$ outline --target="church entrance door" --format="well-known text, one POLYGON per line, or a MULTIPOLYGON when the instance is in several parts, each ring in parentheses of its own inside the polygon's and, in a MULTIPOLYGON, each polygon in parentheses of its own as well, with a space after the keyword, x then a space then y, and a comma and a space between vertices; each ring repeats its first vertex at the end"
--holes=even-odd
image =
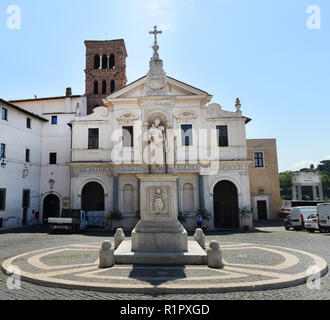
POLYGON ((239 228, 238 203, 238 192, 236 186, 231 182, 225 180, 218 182, 214 189, 214 224, 216 229, 223 228, 239 228))
POLYGON ((53 217, 59 217, 60 215, 60 200, 58 197, 58 196, 52 194, 47 196, 46 196, 43 202, 43 222, 46 223, 48 222, 48 218, 53 217))

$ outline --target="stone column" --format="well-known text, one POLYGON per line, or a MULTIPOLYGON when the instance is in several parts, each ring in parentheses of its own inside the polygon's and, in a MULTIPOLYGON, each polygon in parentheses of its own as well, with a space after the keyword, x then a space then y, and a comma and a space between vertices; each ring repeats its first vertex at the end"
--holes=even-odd
POLYGON ((319 190, 319 197, 321 201, 324 201, 323 188, 322 184, 321 184, 318 186, 319 190))
POLYGON ((204 210, 205 208, 204 190, 204 180, 202 175, 200 173, 199 176, 199 196, 200 210, 204 210))
POLYGON ((312 186, 313 190, 313 200, 316 201, 318 200, 317 186, 315 185, 312 186))
POLYGON ((302 200, 302 186, 300 185, 298 185, 298 200, 302 200))
POLYGON ((292 187, 292 200, 297 200, 297 188, 295 184, 293 184, 292 187))
POLYGON ((119 206, 118 203, 119 205, 118 197, 119 199, 118 195, 119 191, 118 184, 118 175, 114 175, 114 194, 113 192, 114 200, 113 198, 114 206, 114 212, 120 211, 119 210, 119 206))
POLYGON ((141 182, 139 178, 137 178, 138 180, 138 210, 140 213, 141 216, 140 207, 140 196, 141 182))
POLYGON ((100 53, 100 66, 99 68, 101 71, 102 67, 102 59, 103 57, 100 53))
POLYGON ((111 56, 107 55, 107 69, 110 69, 110 57, 111 56))

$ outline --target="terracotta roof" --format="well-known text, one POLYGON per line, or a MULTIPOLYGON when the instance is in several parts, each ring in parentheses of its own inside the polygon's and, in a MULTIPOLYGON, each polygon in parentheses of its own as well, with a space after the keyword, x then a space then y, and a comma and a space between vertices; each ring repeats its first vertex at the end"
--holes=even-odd
POLYGON ((47 122, 48 122, 48 120, 24 109, 13 104, 0 98, 0 105, 3 104, 10 107, 15 109, 28 115, 42 121, 47 122))
POLYGON ((76 98, 83 97, 80 95, 74 95, 70 96, 61 96, 47 97, 39 98, 25 99, 13 100, 9 100, 10 103, 25 102, 35 101, 48 100, 53 100, 69 98, 76 98))

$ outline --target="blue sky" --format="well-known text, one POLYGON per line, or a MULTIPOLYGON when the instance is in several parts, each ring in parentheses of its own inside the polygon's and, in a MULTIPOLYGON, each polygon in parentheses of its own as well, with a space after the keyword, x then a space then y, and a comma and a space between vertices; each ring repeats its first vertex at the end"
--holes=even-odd
POLYGON ((236 97, 240 97, 243 113, 254 120, 247 127, 247 138, 277 138, 280 171, 299 168, 330 157, 329 103, 330 47, 330 0, 129 0, 118 1, 108 0, 59 0, 55 1, 33 0, 0 0, 0 35, 1 43, 0 58, 1 64, 0 97, 6 99, 32 98, 35 94, 39 97, 63 95, 66 87, 71 86, 74 94, 84 94, 84 75, 85 59, 84 40, 125 39, 128 54, 127 65, 128 83, 146 74, 151 54, 152 37, 148 33, 156 23, 164 31, 159 40, 161 57, 168 75, 207 91, 215 97, 213 101, 222 105, 224 109, 233 110, 236 97), (6 12, 9 5, 18 5, 21 10, 21 30, 10 30, 5 26, 9 16, 6 12), (306 9, 311 5, 317 5, 321 11, 321 29, 308 30, 306 23, 310 16, 306 9))

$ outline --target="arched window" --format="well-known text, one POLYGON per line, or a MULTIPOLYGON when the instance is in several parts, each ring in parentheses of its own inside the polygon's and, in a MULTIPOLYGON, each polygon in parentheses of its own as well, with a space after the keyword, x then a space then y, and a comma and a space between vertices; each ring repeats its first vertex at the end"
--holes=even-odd
POLYGON ((183 211, 186 212, 193 212, 194 210, 194 189, 192 184, 190 183, 186 183, 183 187, 183 211))
POLYGON ((94 94, 98 94, 98 81, 94 81, 94 94))
POLYGON ((107 58, 108 60, 107 55, 103 55, 102 58, 102 69, 107 69, 107 62, 108 64, 107 58))
POLYGON ((109 68, 111 69, 115 68, 115 55, 113 54, 110 55, 109 68))
POLYGON ((94 60, 94 69, 99 69, 100 65, 100 56, 99 55, 95 55, 94 60))
POLYGON ((115 81, 113 80, 111 80, 111 86, 110 84, 111 88, 111 92, 112 94, 115 90, 115 81))
POLYGON ((103 81, 102 84, 102 94, 106 94, 107 90, 107 85, 106 81, 103 81))
POLYGON ((128 184, 124 186, 123 193, 123 212, 126 213, 130 213, 130 214, 134 213, 134 189, 132 185, 128 184))

